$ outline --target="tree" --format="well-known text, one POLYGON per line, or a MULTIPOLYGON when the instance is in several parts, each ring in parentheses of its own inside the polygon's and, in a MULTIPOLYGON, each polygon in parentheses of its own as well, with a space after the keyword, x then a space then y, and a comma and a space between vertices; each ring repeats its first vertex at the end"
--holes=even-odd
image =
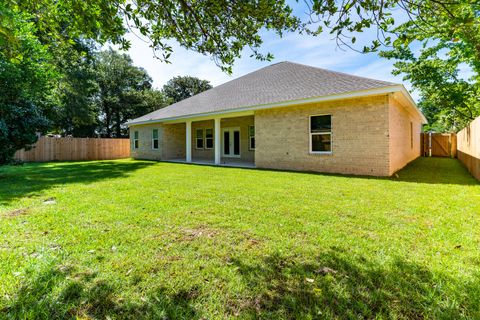
POLYGON ((130 57, 125 54, 120 54, 111 49, 97 54, 95 65, 96 73, 99 89, 98 95, 95 102, 100 110, 100 116, 101 126, 100 131, 103 136, 110 137, 123 137, 126 133, 126 128, 123 126, 126 121, 157 109, 167 103, 166 99, 162 98, 162 93, 155 91, 152 92, 152 80, 144 69, 134 66, 130 57))
POLYGON ((478 97, 480 90, 480 5, 479 1, 459 0, 353 0, 339 2, 334 0, 312 0, 312 13, 318 18, 310 21, 311 25, 321 21, 320 27, 308 31, 313 34, 318 34, 325 27, 329 28, 340 46, 355 48, 358 33, 373 27, 377 29, 377 36, 370 45, 363 46, 362 52, 370 52, 384 49, 380 54, 381 58, 396 59, 394 74, 403 74, 405 80, 409 80, 421 94, 420 106, 426 114, 432 128, 440 130, 456 130, 480 114, 480 103, 478 97), (459 70, 466 67, 470 69, 470 76, 461 78, 459 70), (394 11, 404 13, 403 17, 394 20, 394 11))
POLYGON ((27 22, 28 16, 16 11, 7 10, 0 4, 0 11, 8 13, 7 18, 2 21, 4 29, 12 30, 12 34, 16 41, 16 49, 18 54, 11 56, 9 50, 5 48, 5 43, 0 41, 0 165, 8 162, 17 150, 30 147, 37 139, 36 132, 44 132, 49 121, 44 116, 53 105, 52 96, 53 89, 49 80, 58 77, 50 64, 52 60, 46 49, 34 35, 35 29, 33 24, 27 22))
MULTIPOLYGON (((90 39, 101 44, 109 41, 126 49, 131 45, 124 37, 127 30, 146 37, 158 58, 167 62, 172 51, 170 39, 176 40, 179 44, 187 49, 210 55, 223 70, 230 72, 234 60, 240 56, 244 47, 250 48, 253 56, 258 59, 272 59, 271 54, 264 54, 258 51, 262 43, 260 32, 264 30, 271 30, 281 35, 284 31, 292 31, 299 27, 300 20, 292 15, 292 9, 282 0, 234 1, 228 0, 206 0, 202 1, 172 0, 159 1, 147 0, 134 1, 122 0, 117 1, 105 0, 86 1, 70 0, 57 1, 43 0, 26 0, 20 1, 6 0, 9 6, 22 11, 31 13, 34 17, 31 21, 35 23, 40 41, 45 44, 55 45, 68 43, 73 39, 90 39)), ((14 41, 9 29, 1 29, 0 36, 14 47, 14 41)))
POLYGON ((413 54, 410 49, 397 49, 380 53, 384 57, 396 59, 394 74, 404 73, 404 79, 409 80, 421 93, 420 107, 428 119, 429 124, 426 129, 438 131, 455 131, 461 128, 480 115, 480 84, 477 77, 473 76, 469 79, 465 79, 459 76, 459 70, 462 64, 461 60, 454 56, 439 58, 445 44, 438 42, 435 47, 422 49, 418 55, 413 54))
POLYGON ((64 135, 72 135, 76 137, 92 137, 96 135, 96 130, 99 124, 98 121, 99 108, 95 103, 95 99, 99 90, 94 65, 94 47, 86 45, 84 42, 77 42, 75 46, 66 50, 56 50, 55 64, 61 76, 56 87, 56 93, 59 97, 59 101, 54 114, 48 115, 52 121, 51 130, 64 135))
POLYGON ((202 92, 212 88, 208 80, 202 80, 198 78, 190 76, 178 76, 171 79, 164 85, 162 90, 166 96, 171 99, 173 103, 178 102, 185 99, 202 92))

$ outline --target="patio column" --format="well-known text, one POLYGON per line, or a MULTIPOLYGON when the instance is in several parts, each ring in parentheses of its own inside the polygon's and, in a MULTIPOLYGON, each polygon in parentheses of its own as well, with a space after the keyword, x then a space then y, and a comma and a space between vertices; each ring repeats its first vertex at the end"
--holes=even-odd
POLYGON ((221 128, 220 124, 221 118, 215 118, 214 121, 214 145, 215 161, 215 165, 219 165, 221 161, 221 151, 220 140, 221 128))
POLYGON ((192 160, 192 143, 191 124, 193 122, 189 121, 186 121, 186 162, 191 162, 192 160))

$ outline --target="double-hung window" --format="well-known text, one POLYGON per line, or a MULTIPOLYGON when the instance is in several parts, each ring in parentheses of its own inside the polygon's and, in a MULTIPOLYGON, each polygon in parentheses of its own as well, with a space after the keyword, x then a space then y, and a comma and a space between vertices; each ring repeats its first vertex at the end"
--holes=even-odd
POLYGON ((153 129, 152 134, 152 149, 157 150, 159 147, 158 130, 159 129, 153 129))
POLYGON ((203 149, 204 147, 204 143, 203 128, 199 129, 196 129, 196 149, 203 149))
POLYGON ((255 126, 249 126, 249 150, 255 150, 255 126))
POLYGON ((212 128, 209 128, 205 129, 205 149, 213 149, 213 130, 212 128))
POLYGON ((133 143, 133 147, 134 149, 138 149, 139 147, 139 133, 138 131, 134 131, 133 143))
POLYGON ((332 136, 331 115, 318 115, 316 116, 310 116, 310 153, 332 153, 332 136))

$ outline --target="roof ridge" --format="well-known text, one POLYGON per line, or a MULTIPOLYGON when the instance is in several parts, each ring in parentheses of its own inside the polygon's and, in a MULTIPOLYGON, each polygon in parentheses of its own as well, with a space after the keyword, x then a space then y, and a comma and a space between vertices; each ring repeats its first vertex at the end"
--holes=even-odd
POLYGON ((309 68, 312 68, 324 71, 331 73, 353 77, 370 80, 383 82, 386 83, 394 85, 401 84, 399 83, 398 83, 382 80, 367 77, 361 76, 356 75, 345 72, 333 70, 328 69, 315 66, 313 66, 297 62, 291 61, 283 61, 279 63, 287 63, 294 64, 302 66, 309 68))

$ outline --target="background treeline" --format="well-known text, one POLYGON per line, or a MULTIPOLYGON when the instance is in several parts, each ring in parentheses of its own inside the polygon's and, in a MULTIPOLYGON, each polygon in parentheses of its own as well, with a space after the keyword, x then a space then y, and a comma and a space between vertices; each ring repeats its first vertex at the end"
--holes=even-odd
POLYGON ((62 72, 62 76, 58 88, 58 99, 56 107, 49 118, 50 122, 49 131, 64 135, 70 135, 76 137, 124 137, 128 135, 127 128, 125 124, 128 120, 138 117, 211 88, 208 81, 188 76, 172 78, 160 91, 152 87, 152 79, 145 69, 133 65, 132 59, 126 54, 109 49, 109 50, 86 54, 80 54, 75 58, 60 59, 58 65, 62 72))

